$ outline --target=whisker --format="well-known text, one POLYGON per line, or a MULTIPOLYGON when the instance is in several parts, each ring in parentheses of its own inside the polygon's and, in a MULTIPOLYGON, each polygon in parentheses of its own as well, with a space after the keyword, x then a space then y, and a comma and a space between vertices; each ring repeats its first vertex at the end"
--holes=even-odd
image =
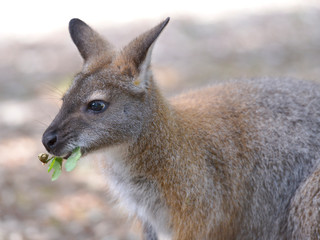
POLYGON ((49 125, 37 119, 34 119, 34 123, 35 122, 43 126, 48 127, 49 125))

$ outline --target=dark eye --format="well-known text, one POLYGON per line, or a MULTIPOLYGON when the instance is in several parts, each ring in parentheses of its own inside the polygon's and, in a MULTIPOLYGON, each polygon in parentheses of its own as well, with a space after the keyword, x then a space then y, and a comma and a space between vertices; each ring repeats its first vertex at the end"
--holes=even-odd
POLYGON ((101 100, 95 100, 93 101, 92 101, 88 104, 87 109, 96 113, 97 113, 104 111, 107 107, 108 105, 109 104, 101 100))

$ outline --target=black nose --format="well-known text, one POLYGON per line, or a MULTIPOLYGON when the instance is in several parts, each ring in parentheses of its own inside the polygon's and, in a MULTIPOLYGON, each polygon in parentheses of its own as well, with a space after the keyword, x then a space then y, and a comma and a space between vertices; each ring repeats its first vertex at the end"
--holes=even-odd
POLYGON ((58 137, 55 131, 51 131, 49 132, 45 132, 42 138, 42 142, 45 147, 46 148, 48 152, 50 152, 56 147, 57 143, 58 137))

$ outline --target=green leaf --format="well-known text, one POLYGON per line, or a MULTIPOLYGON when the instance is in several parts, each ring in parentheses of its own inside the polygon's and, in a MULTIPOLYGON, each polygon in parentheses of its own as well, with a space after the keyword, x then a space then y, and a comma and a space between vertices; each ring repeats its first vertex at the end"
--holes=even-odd
POLYGON ((53 165, 54 172, 53 172, 51 180, 54 181, 59 177, 62 171, 62 163, 63 159, 60 157, 55 157, 53 165))
POLYGON ((66 171, 70 172, 71 171, 75 168, 77 163, 81 156, 81 151, 80 147, 78 147, 73 150, 71 155, 70 156, 67 160, 65 166, 66 171))
POLYGON ((51 162, 48 168, 48 172, 50 172, 52 169, 56 159, 56 157, 52 157, 51 160, 51 162))

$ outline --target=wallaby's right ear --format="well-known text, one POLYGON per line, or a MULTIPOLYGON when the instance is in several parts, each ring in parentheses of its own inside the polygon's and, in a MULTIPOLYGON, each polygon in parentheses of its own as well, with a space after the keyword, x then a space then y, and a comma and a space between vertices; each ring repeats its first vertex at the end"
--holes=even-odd
POLYGON ((95 31, 92 28, 82 21, 80 19, 74 18, 69 23, 69 31, 72 39, 79 51, 85 62, 89 59, 91 58, 105 53, 112 48, 110 44, 105 40, 95 31))

